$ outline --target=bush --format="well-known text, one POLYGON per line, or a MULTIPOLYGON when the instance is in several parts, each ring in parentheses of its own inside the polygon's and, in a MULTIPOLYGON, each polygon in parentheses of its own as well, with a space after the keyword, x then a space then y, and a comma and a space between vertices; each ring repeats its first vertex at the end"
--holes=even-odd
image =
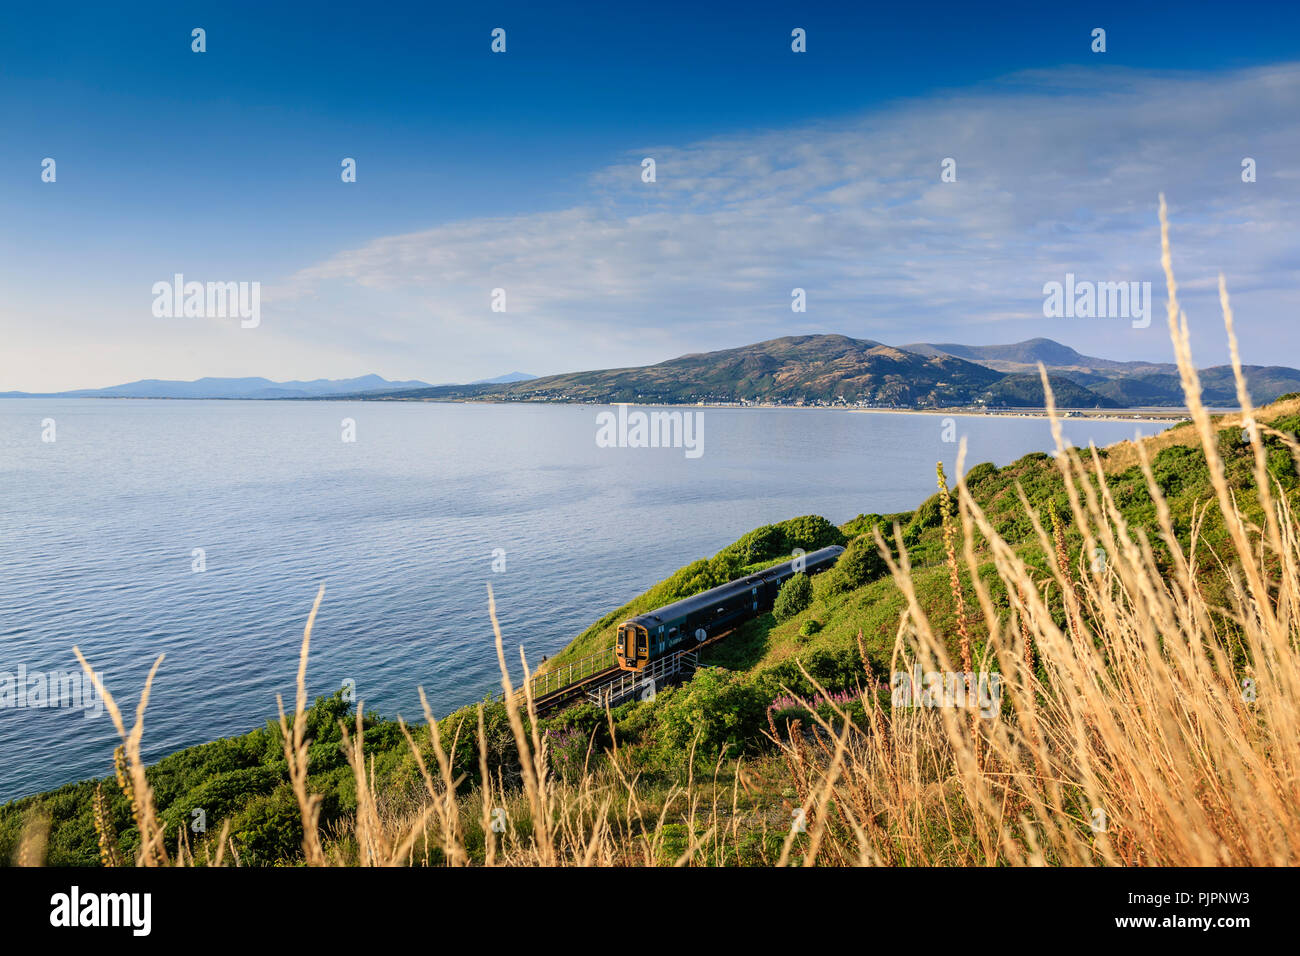
POLYGON ((914 512, 910 521, 904 531, 904 541, 910 545, 920 540, 921 534, 927 529, 941 525, 940 497, 937 493, 929 498, 914 512))
POLYGON ((882 533, 887 535, 889 531, 889 524, 881 514, 875 513, 867 513, 859 515, 842 526, 843 531, 849 539, 865 534, 870 537, 873 527, 880 526, 882 533))
POLYGON ((743 749, 753 749, 761 744, 760 730, 765 724, 767 698, 741 674, 716 667, 702 667, 688 683, 661 693, 656 700, 657 734, 665 758, 678 761, 689 753, 693 740, 697 747, 697 757, 710 764, 724 751, 731 757, 743 749))
POLYGON ((748 565, 772 559, 785 553, 785 534, 777 525, 766 525, 752 531, 742 537, 733 547, 744 565, 748 565))
POLYGON ((1157 454, 1152 464, 1153 475, 1162 493, 1167 497, 1173 497, 1183 490, 1189 477, 1198 471, 1205 472, 1203 452, 1198 448, 1191 448, 1179 445, 1175 445, 1163 449, 1157 454))
POLYGON ((791 554, 797 549, 810 552, 832 545, 843 545, 846 540, 844 533, 825 518, 817 515, 808 515, 761 527, 749 532, 717 556, 727 555, 736 557, 740 564, 745 566, 768 561, 791 554))
POLYGON ((782 585, 774 603, 773 614, 777 622, 782 622, 795 616, 810 606, 812 599, 812 590, 811 581, 807 574, 800 572, 791 577, 782 585))
POLYGON ((985 462, 976 465, 967 472, 965 476, 965 480, 967 487, 972 489, 983 481, 996 475, 998 471, 997 467, 993 463, 985 462))
POLYGON ((849 585, 853 588, 860 587, 883 576, 887 571, 887 567, 873 538, 865 535, 851 541, 845 552, 837 561, 836 568, 841 571, 849 585))
POLYGON ((787 520, 776 526, 784 533, 784 552, 791 553, 798 547, 810 552, 832 545, 844 545, 846 540, 844 534, 834 525, 822 516, 810 515, 787 520))
POLYGON ((230 835, 232 843, 238 850, 247 864, 264 865, 291 858, 301 850, 302 828, 300 811, 292 790, 287 783, 268 795, 256 796, 249 801, 233 820, 230 835))

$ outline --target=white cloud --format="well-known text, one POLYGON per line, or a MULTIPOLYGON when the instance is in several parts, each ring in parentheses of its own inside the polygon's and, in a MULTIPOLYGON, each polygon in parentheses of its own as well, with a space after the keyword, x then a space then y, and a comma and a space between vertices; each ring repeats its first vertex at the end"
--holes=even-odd
MULTIPOLYGON (((1111 354, 1164 355, 1169 350, 1158 321, 1146 332, 1041 317, 1042 285, 1067 271, 1098 280, 1151 280, 1160 291, 1155 205, 1158 191, 1168 195, 1175 224, 1176 264, 1188 289, 1208 289, 1221 268, 1239 299, 1246 347, 1268 341, 1267 330, 1293 329, 1300 181, 1292 164, 1300 153, 1300 66, 1288 65, 1221 75, 1162 75, 1087 69, 1018 75, 985 90, 907 102, 852 120, 628 152, 626 162, 592 174, 590 201, 579 207, 510 218, 460 222, 370 242, 298 273, 285 290, 290 297, 312 291, 321 303, 362 289, 428 304, 436 323, 417 313, 387 330, 395 340, 425 348, 445 333, 508 353, 496 364, 553 370, 641 362, 800 331, 833 330, 902 344, 920 338, 986 342, 1044 334, 1111 354), (490 288, 509 291, 508 321, 487 311, 490 288), (808 289, 808 314, 791 314, 788 295, 795 285, 808 289), (1246 155, 1258 161, 1258 183, 1242 184, 1239 164, 1246 155), (958 182, 938 181, 943 157, 957 159, 958 182), (642 184, 640 159, 656 159, 658 183, 642 184)), ((1217 317, 1208 298, 1196 323, 1217 348, 1217 317)), ((354 313, 342 308, 329 323, 342 333, 352 326, 354 313)), ((1300 348, 1290 345, 1286 360, 1300 363, 1300 348)))

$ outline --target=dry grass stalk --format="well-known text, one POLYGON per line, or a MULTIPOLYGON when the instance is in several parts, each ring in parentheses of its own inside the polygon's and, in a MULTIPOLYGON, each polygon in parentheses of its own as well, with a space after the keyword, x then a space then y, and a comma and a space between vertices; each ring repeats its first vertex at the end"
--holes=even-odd
POLYGON ((306 726, 306 687, 305 682, 311 631, 326 588, 321 584, 305 626, 300 650, 295 711, 292 732, 289 728, 281 697, 276 695, 282 741, 290 779, 300 811, 303 834, 302 846, 307 864, 313 866, 325 865, 327 861, 320 840, 319 823, 321 796, 310 794, 307 787, 309 741, 305 740, 306 726))
POLYGON ((121 852, 118 845, 116 833, 108 814, 107 805, 101 784, 96 784, 92 810, 92 817, 97 836, 101 863, 105 867, 119 867, 123 865, 121 852))
POLYGON ((81 665, 93 682, 123 742, 121 755, 116 759, 119 778, 131 803, 133 815, 140 838, 140 849, 136 863, 146 866, 166 865, 167 857, 164 842, 165 834, 157 816, 152 789, 148 782, 140 746, 143 734, 143 721, 153 682, 165 655, 158 656, 149 672, 136 712, 134 724, 128 733, 118 705, 103 683, 99 674, 93 670, 78 647, 74 646, 73 651, 81 665), (124 770, 122 764, 123 756, 126 765, 124 770))

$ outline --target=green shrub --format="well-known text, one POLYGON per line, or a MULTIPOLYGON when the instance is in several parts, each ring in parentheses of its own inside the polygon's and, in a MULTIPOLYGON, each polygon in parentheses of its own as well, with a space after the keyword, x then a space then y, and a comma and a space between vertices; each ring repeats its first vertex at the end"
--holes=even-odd
POLYGON ((815 515, 809 515, 783 521, 776 526, 784 532, 784 553, 793 553, 796 548, 811 552, 832 545, 844 545, 846 540, 841 530, 823 517, 815 515))
POLYGON ((766 525, 744 535, 732 548, 739 557, 742 564, 747 565, 773 559, 785 553, 785 533, 776 525, 766 525))
POLYGON ((665 757, 677 761, 689 753, 692 741, 696 741, 696 754, 702 760, 711 764, 722 750, 733 756, 743 748, 752 749, 761 745, 760 729, 766 724, 766 707, 770 697, 747 680, 743 674, 716 667, 703 667, 687 683, 660 693, 656 699, 657 735, 665 757))
POLYGON ((840 556, 836 565, 852 588, 860 587, 877 579, 887 573, 887 567, 873 538, 864 535, 851 541, 844 554, 840 556))
POLYGON ((851 539, 864 534, 870 536, 873 528, 880 525, 882 534, 889 534, 889 522, 879 513, 866 513, 859 515, 843 525, 842 530, 847 538, 851 539))
POLYGON ((811 581, 807 574, 801 572, 795 574, 782 585, 774 602, 773 615, 778 622, 782 622, 795 616, 807 608, 812 603, 812 590, 811 581))
POLYGON ((997 474, 998 470, 994 464, 987 462, 975 465, 965 474, 965 480, 967 487, 973 489, 983 481, 997 474))
POLYGON ((1174 445, 1163 449, 1157 454, 1152 464, 1152 470, 1158 486, 1166 497, 1176 496, 1184 487, 1189 476, 1204 470, 1204 456, 1201 450, 1180 445, 1174 445))
POLYGON ((301 814, 291 787, 285 783, 270 794, 253 797, 233 819, 230 833, 231 841, 247 864, 264 865, 295 856, 300 851, 302 836, 301 814))
POLYGON ((919 542, 924 531, 941 524, 941 514, 939 506, 939 496, 937 493, 929 498, 913 513, 910 521, 904 529, 904 542, 909 548, 919 542))

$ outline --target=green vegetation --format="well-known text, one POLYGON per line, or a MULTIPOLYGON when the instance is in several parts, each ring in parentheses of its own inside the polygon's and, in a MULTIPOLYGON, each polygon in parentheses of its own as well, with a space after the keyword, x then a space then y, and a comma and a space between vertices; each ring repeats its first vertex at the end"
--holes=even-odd
MULTIPOLYGON (((981 397, 986 404, 997 407, 1015 407, 1044 408, 1044 392, 1041 377, 1035 373, 1009 374, 989 388, 981 397)), ((1089 389, 1060 374, 1052 374, 1049 379, 1058 408, 1113 408, 1120 407, 1118 402, 1099 393, 1097 389, 1089 389)))
POLYGON ((797 573, 782 584, 775 600, 772 615, 777 622, 784 622, 796 616, 811 604, 813 595, 811 580, 807 574, 797 573))

